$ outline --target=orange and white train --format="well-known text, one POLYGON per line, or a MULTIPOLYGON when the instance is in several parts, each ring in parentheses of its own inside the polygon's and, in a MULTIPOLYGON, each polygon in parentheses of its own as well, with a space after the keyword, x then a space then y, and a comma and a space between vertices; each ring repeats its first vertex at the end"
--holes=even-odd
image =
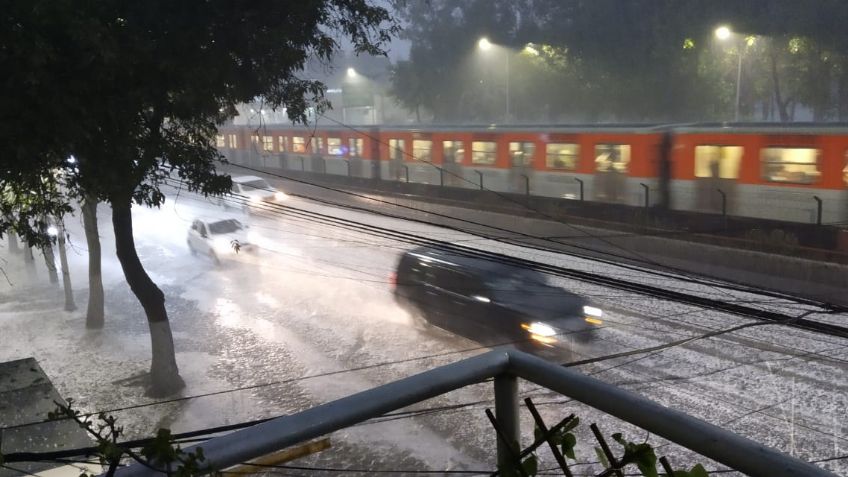
POLYGON ((671 209, 803 223, 848 224, 848 126, 739 124, 731 125, 612 126, 389 127, 348 128, 344 127, 221 126, 216 144, 223 155, 235 164, 441 185, 447 187, 482 188, 501 192, 642 206, 665 206, 671 209))

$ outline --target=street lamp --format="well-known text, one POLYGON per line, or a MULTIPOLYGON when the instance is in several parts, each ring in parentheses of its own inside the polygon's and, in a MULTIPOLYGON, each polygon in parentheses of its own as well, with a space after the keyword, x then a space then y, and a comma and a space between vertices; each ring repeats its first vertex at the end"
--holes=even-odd
MULTIPOLYGON (((739 122, 740 95, 741 79, 743 48, 742 43, 740 43, 738 53, 737 75, 736 84, 736 91, 735 106, 734 121, 739 122)), ((732 32, 728 26, 721 26, 716 29, 714 33, 717 39, 721 41, 725 41, 731 37, 732 32)))
MULTIPOLYGON (((505 58, 506 84, 505 111, 504 122, 509 123, 510 111, 510 51, 505 48, 505 58)), ((492 49, 493 45, 485 36, 478 41, 478 48, 484 52, 492 49)))
POLYGON ((349 78, 354 78, 358 75, 357 74, 356 70, 352 67, 348 67, 346 71, 348 79, 349 78))

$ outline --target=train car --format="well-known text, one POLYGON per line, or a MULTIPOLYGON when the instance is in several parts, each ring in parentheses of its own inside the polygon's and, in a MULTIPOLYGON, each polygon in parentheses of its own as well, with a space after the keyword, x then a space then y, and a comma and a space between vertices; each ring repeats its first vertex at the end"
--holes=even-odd
POLYGON ((635 206, 664 206, 672 209, 804 223, 843 224, 848 220, 848 127, 752 125, 622 126, 425 127, 370 127, 366 128, 265 126, 260 130, 243 127, 221 127, 217 140, 219 151, 232 162, 244 165, 436 185, 635 206))
POLYGON ((848 129, 832 127, 693 127, 674 128, 674 146, 670 191, 673 209, 720 213, 737 216, 805 223, 840 224, 848 219, 848 164, 848 129))

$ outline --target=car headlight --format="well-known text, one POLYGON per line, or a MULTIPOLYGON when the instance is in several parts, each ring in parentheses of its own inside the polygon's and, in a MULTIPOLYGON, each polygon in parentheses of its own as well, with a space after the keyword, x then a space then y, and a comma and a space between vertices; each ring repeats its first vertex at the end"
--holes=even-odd
POLYGON ((288 199, 288 195, 280 191, 278 191, 274 193, 274 196, 275 200, 279 201, 283 201, 287 199, 288 199))
POLYGON ((552 327, 544 323, 538 322, 533 322, 529 324, 522 324, 522 328, 534 335, 546 337, 555 336, 558 332, 552 327))
POLYGON ((261 202, 261 197, 255 195, 251 195, 248 200, 252 203, 257 204, 261 202))
POLYGON ((531 339, 544 345, 554 345, 557 341, 556 335, 557 331, 549 325, 539 322, 533 322, 529 324, 524 323, 520 326, 529 333, 531 339))
POLYGON ((231 247, 230 240, 224 237, 218 237, 213 240, 212 244, 213 248, 219 251, 228 251, 231 247))
POLYGON ((603 312, 600 308, 589 306, 584 306, 583 308, 583 312, 585 315, 600 318, 603 316, 603 312))

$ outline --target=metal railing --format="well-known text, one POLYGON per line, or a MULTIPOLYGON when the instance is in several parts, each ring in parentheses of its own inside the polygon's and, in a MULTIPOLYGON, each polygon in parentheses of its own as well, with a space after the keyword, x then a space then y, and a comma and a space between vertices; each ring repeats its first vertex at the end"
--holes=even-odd
MULTIPOLYGON (((202 447, 209 470, 224 469, 279 450, 347 427, 472 384, 494 377, 494 388, 496 417, 508 439, 519 442, 517 378, 521 378, 574 399, 673 442, 738 471, 755 476, 833 476, 823 469, 681 412, 663 406, 631 392, 525 353, 514 351, 493 351, 488 353, 437 368, 318 406, 296 414, 285 416, 187 448, 186 453, 202 447)), ((163 475, 140 463, 119 469, 116 475, 123 477, 163 475)), ((498 445, 498 463, 508 462, 507 447, 498 445)))

